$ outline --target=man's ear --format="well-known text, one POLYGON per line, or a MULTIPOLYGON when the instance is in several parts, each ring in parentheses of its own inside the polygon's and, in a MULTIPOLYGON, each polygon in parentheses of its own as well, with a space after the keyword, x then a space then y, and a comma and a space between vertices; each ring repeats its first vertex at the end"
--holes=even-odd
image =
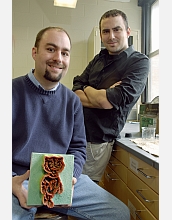
POLYGON ((128 39, 130 35, 131 34, 131 30, 129 26, 128 28, 127 31, 128 39))
POLYGON ((33 47, 32 50, 32 56, 34 60, 35 60, 37 53, 37 47, 33 47))
POLYGON ((100 35, 101 43, 102 41, 102 37, 101 33, 99 33, 100 35))

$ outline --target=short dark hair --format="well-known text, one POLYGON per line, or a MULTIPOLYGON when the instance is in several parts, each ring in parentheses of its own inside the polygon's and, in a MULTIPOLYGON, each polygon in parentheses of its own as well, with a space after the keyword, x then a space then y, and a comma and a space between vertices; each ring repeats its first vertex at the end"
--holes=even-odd
POLYGON ((119 15, 123 18, 126 30, 128 29, 128 21, 127 17, 125 13, 117 9, 112 9, 114 10, 110 10, 104 13, 101 17, 99 23, 99 28, 101 32, 101 22, 103 19, 113 16, 111 17, 119 16, 119 15))
POLYGON ((67 34, 67 30, 66 32, 63 28, 59 27, 47 27, 39 31, 36 37, 36 38, 34 46, 38 48, 39 46, 40 41, 43 35, 46 31, 54 29, 58 31, 65 32, 68 37, 70 41, 70 45, 71 43, 71 39, 68 33, 67 34))

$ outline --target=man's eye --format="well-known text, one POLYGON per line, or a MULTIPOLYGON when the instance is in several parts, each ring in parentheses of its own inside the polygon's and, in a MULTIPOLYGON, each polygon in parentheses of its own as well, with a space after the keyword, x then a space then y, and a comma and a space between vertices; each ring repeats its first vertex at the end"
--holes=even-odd
POLYGON ((62 52, 62 55, 65 56, 69 56, 69 53, 67 52, 62 52))
POLYGON ((47 50, 51 52, 55 52, 55 49, 53 48, 47 48, 47 50))
POLYGON ((117 32, 121 31, 121 28, 115 28, 114 31, 117 32))
POLYGON ((105 34, 110 32, 107 30, 103 30, 104 35, 105 34))

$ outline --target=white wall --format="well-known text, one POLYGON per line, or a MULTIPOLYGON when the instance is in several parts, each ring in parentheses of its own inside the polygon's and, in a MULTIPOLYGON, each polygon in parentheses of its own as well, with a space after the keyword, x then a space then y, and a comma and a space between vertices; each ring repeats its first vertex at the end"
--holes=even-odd
POLYGON ((137 6, 138 0, 132 0, 128 3, 120 2, 115 2, 104 0, 78 0, 76 9, 53 6, 53 0, 12 0, 12 38, 13 42, 12 51, 12 69, 13 71, 12 78, 22 75, 24 75, 29 72, 31 68, 34 68, 34 62, 31 55, 31 50, 35 41, 36 35, 40 29, 49 26, 59 26, 64 28, 70 35, 72 42, 71 60, 68 74, 60 81, 69 88, 72 88, 73 77, 82 73, 87 64, 87 40, 94 26, 98 26, 99 20, 102 14, 108 10, 115 8, 123 11, 127 14, 130 28, 136 30, 141 30, 141 7, 137 6))

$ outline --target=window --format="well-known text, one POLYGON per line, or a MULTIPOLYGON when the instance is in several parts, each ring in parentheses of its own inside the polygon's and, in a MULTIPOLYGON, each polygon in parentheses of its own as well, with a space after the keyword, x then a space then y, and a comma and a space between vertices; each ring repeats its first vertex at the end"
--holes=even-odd
POLYGON ((147 84, 145 89, 141 96, 141 101, 142 103, 151 102, 155 97, 159 96, 159 0, 138 0, 138 5, 141 6, 142 10, 142 17, 141 38, 141 52, 145 54, 149 57, 150 61, 150 72, 149 72, 147 84))
POLYGON ((159 96, 159 0, 156 0, 151 6, 151 15, 150 34, 150 52, 148 55, 150 59, 150 73, 148 79, 148 102, 152 101, 156 96, 159 96))
POLYGON ((151 52, 155 51, 159 49, 159 0, 157 0, 152 4, 151 9, 151 41, 150 50, 151 52))

